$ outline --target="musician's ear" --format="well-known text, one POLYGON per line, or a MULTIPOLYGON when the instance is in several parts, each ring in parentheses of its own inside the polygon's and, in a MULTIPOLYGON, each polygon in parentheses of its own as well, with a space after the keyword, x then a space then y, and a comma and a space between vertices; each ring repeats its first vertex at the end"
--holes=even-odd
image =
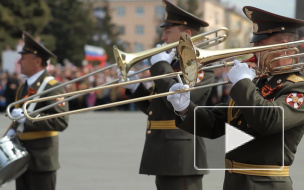
POLYGON ((185 30, 185 32, 190 36, 192 36, 192 33, 190 29, 185 30))
POLYGON ((42 67, 42 58, 41 57, 38 57, 35 59, 35 63, 37 67, 42 67))

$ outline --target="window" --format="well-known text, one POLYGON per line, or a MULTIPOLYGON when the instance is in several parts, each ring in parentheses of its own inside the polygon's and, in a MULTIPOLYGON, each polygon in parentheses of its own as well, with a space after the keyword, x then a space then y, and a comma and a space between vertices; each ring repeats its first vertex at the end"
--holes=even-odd
POLYGON ((156 6, 155 9, 155 16, 159 19, 164 19, 165 11, 163 7, 161 6, 156 6))
POLYGON ((103 19, 104 18, 106 13, 105 14, 104 8, 100 7, 98 7, 94 9, 94 16, 99 19, 103 19))
POLYGON ((120 33, 118 34, 124 35, 125 33, 125 26, 117 26, 117 31, 120 33))
POLYGON ((116 7, 117 16, 125 16, 125 7, 116 7))
POLYGON ((144 50, 144 48, 143 44, 139 43, 134 42, 136 43, 134 43, 135 52, 139 52, 144 50))
POLYGON ((215 24, 218 25, 220 21, 220 17, 218 12, 216 11, 214 16, 215 20, 215 24))
POLYGON ((156 26, 155 29, 156 33, 162 35, 163 30, 164 29, 159 26, 156 26))
POLYGON ((243 22, 239 21, 237 23, 238 30, 241 30, 242 28, 242 23, 243 22))
POLYGON ((144 33, 144 29, 143 25, 137 25, 135 28, 135 34, 139 35, 143 35, 144 33))
POLYGON ((144 8, 141 6, 137 6, 136 9, 136 16, 143 16, 144 14, 144 8))

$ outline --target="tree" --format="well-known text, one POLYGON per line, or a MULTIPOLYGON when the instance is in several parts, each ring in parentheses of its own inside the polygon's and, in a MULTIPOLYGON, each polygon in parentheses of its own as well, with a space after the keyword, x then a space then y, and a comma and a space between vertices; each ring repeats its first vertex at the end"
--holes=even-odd
POLYGON ((94 19, 92 13, 92 9, 89 3, 85 3, 81 1, 69 0, 45 0, 50 8, 52 17, 50 21, 43 31, 43 35, 50 36, 51 34, 54 38, 45 38, 46 41, 52 42, 55 47, 54 53, 58 56, 58 62, 62 63, 65 58, 77 65, 81 65, 81 63, 84 58, 84 45, 92 41, 92 35, 94 32, 94 19))
POLYGON ((19 39, 22 37, 22 31, 26 31, 34 36, 40 33, 50 20, 50 10, 44 0, 31 0, 13 1, 9 1, 1 0, 0 3, 0 51, 3 51, 4 47, 7 45, 14 47, 19 39))
POLYGON ((200 8, 198 0, 190 0, 184 1, 186 0, 178 0, 177 2, 177 6, 186 11, 198 17, 199 18, 201 18, 203 14, 202 12, 199 12, 199 8, 200 8))
POLYGON ((112 18, 110 14, 110 9, 108 0, 104 0, 104 4, 102 7, 98 7, 94 9, 94 14, 97 19, 98 24, 97 29, 97 30, 94 36, 95 44, 105 49, 106 52, 108 57, 108 62, 112 63, 116 62, 114 57, 113 50, 113 45, 116 45, 118 49, 123 50, 124 48, 124 43, 118 39, 120 34, 118 30, 116 25, 112 23, 112 18))

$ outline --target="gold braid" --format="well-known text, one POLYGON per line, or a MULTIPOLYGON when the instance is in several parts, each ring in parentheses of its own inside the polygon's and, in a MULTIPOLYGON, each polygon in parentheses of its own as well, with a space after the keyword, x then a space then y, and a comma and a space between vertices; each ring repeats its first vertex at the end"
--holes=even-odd
POLYGON ((235 106, 235 102, 232 98, 229 103, 229 105, 227 113, 227 121, 230 125, 231 121, 232 121, 237 117, 240 111, 240 109, 238 109, 238 110, 234 116, 232 116, 232 114, 233 110, 232 112, 233 108, 234 104, 235 106))

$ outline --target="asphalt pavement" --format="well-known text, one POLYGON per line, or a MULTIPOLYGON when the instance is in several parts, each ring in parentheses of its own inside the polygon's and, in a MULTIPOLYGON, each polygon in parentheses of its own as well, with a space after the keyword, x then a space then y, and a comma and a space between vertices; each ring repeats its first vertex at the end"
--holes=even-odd
MULTIPOLYGON (((60 133, 60 159, 61 167, 58 171, 57 176, 57 190, 83 190, 87 189, 94 190, 155 190, 155 176, 142 175, 138 174, 140 161, 145 138, 146 116, 140 112, 109 112, 101 111, 99 112, 90 112, 72 115, 71 114, 69 126, 64 132, 60 133)), ((304 187, 303 173, 304 165, 304 144, 303 139, 298 148, 295 161, 291 168, 290 174, 294 184, 294 190, 302 190, 304 187)), ((224 176, 224 171, 212 171, 204 177, 203 184, 204 190, 221 190, 224 176)), ((0 132, 2 135, 11 122, 11 121, 2 114, 0 116, 2 127, 1 125, 0 132)), ((0 190, 11 190, 15 189, 15 185, 13 181, 3 186, 0 190)))

